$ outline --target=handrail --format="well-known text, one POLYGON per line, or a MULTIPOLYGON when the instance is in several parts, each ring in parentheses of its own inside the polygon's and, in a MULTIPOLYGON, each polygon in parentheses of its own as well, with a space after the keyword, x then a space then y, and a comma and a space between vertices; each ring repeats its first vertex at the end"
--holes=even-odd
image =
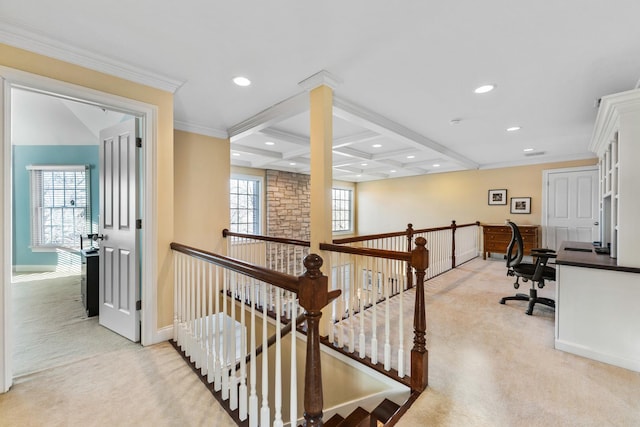
POLYGON ((358 248, 334 244, 320 243, 319 248, 322 250, 360 255, 381 258, 405 261, 411 261, 411 252, 404 252, 365 248, 358 248))
POLYGON ((281 238, 268 236, 249 234, 239 233, 230 231, 227 229, 223 229, 222 234, 224 238, 231 236, 251 239, 264 241, 278 243, 288 244, 292 245, 310 247, 310 242, 301 240, 293 239, 281 238))
POLYGON ((416 233, 420 233, 440 231, 455 228, 460 228, 474 226, 479 226, 480 222, 478 221, 471 223, 459 225, 455 224, 455 220, 453 220, 451 225, 446 226, 418 229, 413 229, 413 224, 408 224, 408 229, 404 231, 393 232, 360 236, 356 236, 347 238, 333 239, 333 244, 343 244, 379 239, 411 235, 416 233))
POLYGON ((299 279, 298 277, 278 272, 262 267, 251 264, 235 259, 212 253, 204 250, 173 242, 169 246, 174 250, 199 259, 219 265, 231 270, 279 287, 292 292, 298 293, 299 289, 299 279))
POLYGON ((414 228, 413 233, 421 233, 439 231, 455 228, 460 228, 474 226, 479 226, 480 222, 478 221, 471 223, 464 224, 460 225, 456 224, 455 220, 453 220, 451 225, 447 226, 431 228, 419 229, 415 229, 414 228))

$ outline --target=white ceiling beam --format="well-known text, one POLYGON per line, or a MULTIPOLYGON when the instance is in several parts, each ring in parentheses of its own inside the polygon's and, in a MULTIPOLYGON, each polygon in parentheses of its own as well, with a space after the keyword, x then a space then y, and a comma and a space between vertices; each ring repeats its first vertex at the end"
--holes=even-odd
POLYGON ((302 92, 268 108, 257 114, 231 127, 227 130, 231 143, 251 134, 261 131, 272 126, 277 123, 307 111, 309 107, 309 102, 308 93, 302 92))
POLYGON ((456 152, 395 122, 369 110, 345 100, 335 95, 333 111, 335 116, 361 126, 365 128, 394 139, 403 141, 419 148, 427 148, 435 151, 470 169, 475 169, 480 168, 478 164, 456 152))
POLYGON ((399 156, 408 155, 416 152, 416 149, 412 148, 407 148, 409 149, 403 149, 392 151, 382 153, 374 154, 371 156, 371 160, 379 160, 390 159, 390 158, 399 156))
POLYGON ((271 127, 273 128, 265 128, 259 132, 267 137, 298 145, 310 147, 309 138, 304 136, 271 127))
POLYGON ((292 150, 285 152, 282 153, 282 158, 285 159, 291 159, 291 158, 310 154, 310 150, 307 146, 307 148, 303 148, 295 150, 292 150))
POLYGON ((364 142, 375 139, 380 137, 379 134, 369 130, 351 135, 345 136, 340 138, 334 139, 333 148, 339 148, 361 142, 364 142))
POLYGON ((340 154, 347 156, 361 159, 366 160, 370 160, 372 159, 372 155, 361 151, 347 147, 340 147, 342 148, 334 149, 333 151, 340 154))
POLYGON ((251 154, 269 158, 281 160, 283 157, 282 153, 278 152, 261 149, 246 146, 238 144, 234 144, 231 148, 231 152, 237 152, 251 154))

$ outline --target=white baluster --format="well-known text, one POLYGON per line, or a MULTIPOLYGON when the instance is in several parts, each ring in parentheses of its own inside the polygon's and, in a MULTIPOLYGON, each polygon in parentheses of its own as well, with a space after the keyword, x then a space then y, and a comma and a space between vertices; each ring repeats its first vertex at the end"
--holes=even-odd
MULTIPOLYGON (((384 356, 384 369, 388 372, 391 368, 391 355, 390 332, 390 300, 391 296, 390 289, 391 285, 390 281, 392 276, 388 275, 386 279, 387 280, 383 279, 383 283, 385 302, 385 333, 384 356)), ((382 261, 386 266, 386 270, 389 271, 391 270, 390 265, 392 261, 382 261)), ((399 298, 403 297, 400 294, 399 298)))
MULTIPOLYGON (((222 346, 220 332, 221 323, 223 320, 220 309, 220 278, 221 274, 218 270, 216 275, 215 298, 215 308, 214 341, 215 362, 214 367, 214 391, 220 391, 222 387, 222 346)), ((227 273, 225 269, 222 269, 222 277, 224 282, 227 273)))
POLYGON ((263 282, 262 286, 264 290, 263 306, 262 307, 263 311, 262 350, 262 396, 261 417, 260 426, 268 426, 270 423, 270 412, 268 400, 268 347, 267 324, 268 311, 267 302, 267 290, 265 285, 263 282))
POLYGON ((222 305, 222 318, 218 319, 222 325, 222 339, 221 352, 222 382, 221 395, 223 400, 229 400, 229 358, 228 360, 229 352, 229 328, 227 325, 227 308, 228 304, 227 299, 227 294, 229 287, 229 283, 231 280, 232 273, 230 271, 225 277, 223 282, 222 305))
POLYGON ((238 407, 238 392, 237 385, 238 387, 237 377, 235 372, 235 368, 237 356, 236 327, 235 329, 236 317, 236 302, 237 288, 240 274, 231 275, 235 280, 230 284, 231 292, 231 296, 230 300, 231 306, 231 320, 229 329, 230 341, 228 352, 229 354, 228 359, 231 366, 231 371, 229 385, 229 389, 230 401, 229 405, 231 410, 236 410, 238 407))
MULTIPOLYGON (((397 323, 399 326, 399 331, 398 335, 399 339, 398 358, 398 365, 397 369, 399 378, 404 378, 404 318, 403 303, 405 296, 404 292, 398 295, 399 300, 399 304, 398 319, 397 323)), ((400 274, 399 279, 402 282, 406 281, 406 276, 400 274)), ((404 282, 401 289, 405 288, 404 282)))
MULTIPOLYGON (((371 278, 372 308, 372 320, 371 355, 371 361, 374 365, 378 363, 378 350, 377 327, 377 311, 379 287, 377 262, 378 258, 368 257, 371 274, 371 278)), ((364 315, 363 311, 362 315, 364 315)))
POLYGON ((214 321, 213 290, 213 272, 214 268, 213 264, 209 264, 208 267, 208 315, 206 319, 207 327, 207 383, 213 383, 214 379, 215 361, 216 354, 214 348, 214 321))
POLYGON ((248 410, 248 401, 246 377, 246 356, 247 352, 246 345, 246 321, 245 316, 246 308, 245 304, 246 300, 246 287, 247 277, 243 276, 240 299, 241 316, 240 357, 240 384, 238 394, 239 392, 239 418, 242 422, 247 418, 248 410))
POLYGON ((257 364, 256 355, 256 315, 255 308, 257 299, 256 294, 256 288, 255 279, 251 281, 251 330, 250 337, 251 335, 250 350, 251 354, 250 359, 250 376, 249 380, 250 384, 249 409, 249 427, 258 427, 258 399, 256 391, 256 362, 257 364))
POLYGON ((297 426, 297 351, 296 347, 297 335, 297 329, 296 322, 297 312, 296 295, 292 293, 291 296, 291 302, 293 315, 291 317, 291 352, 290 361, 291 359, 290 368, 290 426, 297 426))
POLYGON ((276 296, 276 341, 276 345, 275 349, 276 353, 275 358, 275 410, 273 426, 276 427, 283 427, 282 414, 282 376, 281 337, 281 292, 278 292, 276 296))

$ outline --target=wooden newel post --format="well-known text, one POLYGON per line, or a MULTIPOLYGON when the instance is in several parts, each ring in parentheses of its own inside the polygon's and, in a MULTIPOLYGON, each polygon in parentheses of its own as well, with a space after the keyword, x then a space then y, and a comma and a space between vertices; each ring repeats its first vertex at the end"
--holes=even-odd
MULTIPOLYGON (((410 222, 407 226, 406 234, 407 238, 407 252, 412 252, 413 231, 412 225, 410 222)), ((411 263, 407 263, 407 289, 411 289, 413 286, 413 277, 411 263)))
POLYGON ((307 342, 304 395, 304 425, 309 427, 316 426, 322 426, 323 406, 323 392, 321 370, 319 325, 322 314, 322 308, 329 303, 328 278, 320 271, 323 261, 319 255, 311 254, 304 258, 305 275, 299 277, 299 289, 298 293, 300 305, 305 309, 305 316, 307 324, 307 342))
POLYGON ((428 386, 428 351, 426 348, 426 310, 424 292, 424 283, 425 273, 429 263, 429 254, 426 248, 426 238, 419 237, 415 239, 416 246, 411 255, 411 264, 416 272, 416 297, 414 315, 414 345, 411 351, 411 387, 413 391, 422 391, 428 386))
POLYGON ((456 255, 455 257, 456 251, 456 243, 455 236, 457 227, 455 219, 454 221, 453 219, 451 224, 452 232, 452 268, 453 270, 456 266, 456 255))

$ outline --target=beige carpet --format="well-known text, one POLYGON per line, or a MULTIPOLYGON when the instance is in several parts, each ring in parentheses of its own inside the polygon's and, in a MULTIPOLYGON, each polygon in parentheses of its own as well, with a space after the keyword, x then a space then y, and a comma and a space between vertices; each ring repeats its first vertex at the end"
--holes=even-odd
POLYGON ((130 341, 99 325, 97 316, 87 317, 81 298, 80 276, 72 274, 51 272, 14 275, 12 282, 13 317, 13 366, 14 378, 33 372, 73 362, 132 345, 130 341))
MULTIPOLYGON (((569 354, 553 349, 554 325, 553 311, 545 307, 535 309, 534 316, 524 315, 525 302, 498 303, 500 297, 513 294, 512 278, 505 277, 504 262, 479 259, 427 282, 427 335, 430 360, 429 387, 401 420, 400 426, 640 426, 640 374, 569 354)), ((134 345, 18 378, 11 392, 0 396, 0 426, 146 425, 175 426, 234 425, 169 345, 161 344, 146 348, 134 345)), ((545 295, 554 295, 552 285, 544 290, 545 295)))

